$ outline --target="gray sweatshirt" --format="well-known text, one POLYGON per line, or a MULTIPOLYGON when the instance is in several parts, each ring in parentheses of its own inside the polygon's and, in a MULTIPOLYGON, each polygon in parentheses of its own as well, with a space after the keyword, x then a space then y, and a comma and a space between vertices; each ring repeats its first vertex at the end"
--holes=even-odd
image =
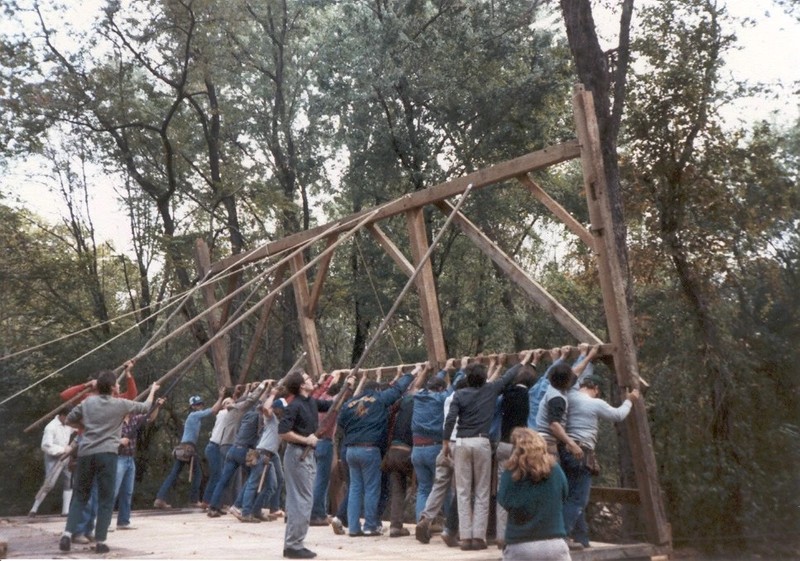
POLYGON ((83 424, 84 430, 80 438, 78 457, 101 453, 117 453, 121 436, 121 429, 124 418, 128 413, 140 414, 149 412, 152 404, 144 402, 136 402, 107 395, 94 395, 86 399, 71 410, 67 417, 67 422, 74 423, 79 422, 83 424))
POLYGON ((632 402, 627 399, 618 407, 614 408, 602 399, 592 397, 572 388, 567 394, 568 406, 566 429, 567 434, 574 440, 584 446, 594 450, 596 445, 598 430, 598 420, 602 419, 617 422, 624 420, 632 408, 632 402))

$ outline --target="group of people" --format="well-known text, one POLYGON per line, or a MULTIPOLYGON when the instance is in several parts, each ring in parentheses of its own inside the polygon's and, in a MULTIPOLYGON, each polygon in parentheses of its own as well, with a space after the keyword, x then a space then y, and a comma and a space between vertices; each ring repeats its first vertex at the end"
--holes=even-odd
MULTIPOLYGON (((503 356, 486 366, 463 357, 458 369, 451 358, 439 373, 426 378, 428 364, 423 364, 385 384, 371 380, 358 380, 346 370, 336 371, 317 380, 301 370, 292 371, 279 383, 269 380, 242 386, 229 396, 222 389, 210 408, 201 396, 192 396, 180 444, 173 450, 174 462, 154 501, 155 508, 172 508, 167 500, 183 469, 189 467, 190 501, 213 518, 229 512, 246 524, 286 515, 283 557, 305 559, 317 556, 304 545, 310 525, 330 525, 336 534, 376 537, 385 533, 381 515, 388 510, 390 538, 410 535, 404 521, 406 492, 416 481, 415 538, 424 544, 430 541, 435 518, 443 514, 442 540, 449 546, 469 550, 486 549, 491 501, 496 497, 496 541, 506 559, 570 559, 569 547, 589 546, 585 513, 592 477, 598 470, 595 454, 599 419, 622 421, 639 395, 634 389, 616 409, 599 398, 604 380, 592 372, 597 348, 581 344, 579 357, 570 364, 571 347, 525 351, 518 363, 503 371, 503 356), (335 512, 329 512, 329 489, 337 448, 339 470, 347 489, 335 512), (204 454, 208 466, 205 490, 201 497, 202 470, 198 448, 203 418, 215 418, 204 454), (547 356, 551 363, 542 375, 536 369, 547 356), (492 490, 493 469, 497 474, 498 489, 492 490)), ((80 427, 74 489, 66 529, 59 543, 62 551, 91 532, 86 526, 96 494, 95 551, 109 551, 105 542, 115 500, 119 493, 118 529, 130 527, 131 466, 137 429, 157 414, 157 406, 152 406, 156 384, 143 404, 122 398, 113 373, 103 372, 91 388, 95 394, 81 401, 59 423, 80 427)), ((129 374, 127 398, 131 388, 135 383, 129 374)))

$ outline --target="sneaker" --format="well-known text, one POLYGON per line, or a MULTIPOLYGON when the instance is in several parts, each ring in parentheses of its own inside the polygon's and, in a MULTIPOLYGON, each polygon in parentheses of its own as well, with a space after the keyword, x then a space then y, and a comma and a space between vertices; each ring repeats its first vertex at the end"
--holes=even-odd
POLYGON ((278 510, 274 511, 271 511, 270 514, 276 518, 284 517, 285 515, 284 511, 282 510, 278 510))
POLYGON ((239 517, 238 516, 239 521, 245 523, 260 523, 261 521, 260 519, 252 515, 243 515, 239 517))
POLYGON ((366 534, 362 531, 358 531, 354 533, 348 533, 348 537, 362 537, 366 534))
POLYGON ((108 553, 110 551, 108 546, 103 542, 99 542, 95 545, 94 549, 96 553, 100 554, 104 553, 108 553))
POLYGON ((91 543, 91 541, 88 536, 87 536, 83 534, 74 534, 71 539, 72 543, 81 544, 86 544, 91 543))
POLYGON ((339 518, 334 516, 330 521, 330 525, 333 531, 336 535, 344 535, 345 533, 344 527, 342 522, 339 518))
POLYGON ((137 528, 131 524, 125 524, 123 525, 118 525, 115 527, 119 530, 133 530, 137 528))
POLYGON ((283 549, 283 555, 285 558, 296 559, 310 559, 316 557, 317 554, 306 548, 300 549, 283 549))
POLYGON ((59 545, 59 550, 65 552, 66 552, 70 551, 71 547, 71 538, 68 536, 64 535, 60 538, 59 545))
POLYGON ((228 509, 228 513, 233 515, 237 519, 241 520, 243 515, 240 509, 234 506, 230 506, 228 509))
POLYGON ((154 508, 159 509, 168 509, 172 508, 171 505, 162 499, 156 498, 153 504, 154 508))
POLYGON ((325 526, 329 525, 329 521, 328 518, 312 518, 310 521, 310 526, 325 526))
POLYGON ((373 537, 382 536, 384 533, 384 529, 382 526, 378 528, 370 530, 365 530, 363 531, 363 535, 369 537, 373 537))
POLYGON ((410 531, 406 528, 402 527, 403 528, 392 528, 391 527, 389 536, 392 538, 409 536, 410 535, 410 531))
POLYGON ((415 531, 415 536, 418 541, 424 544, 429 544, 431 535, 430 528, 430 518, 422 517, 416 526, 415 531))
POLYGON ((472 550, 483 550, 487 549, 487 544, 485 540, 483 539, 473 539, 472 542, 472 550))
POLYGON ((268 516, 270 515, 265 515, 262 510, 259 509, 259 511, 253 513, 253 516, 261 521, 272 521, 272 519, 268 516))
POLYGON ((209 508, 207 512, 207 516, 213 518, 222 516, 222 512, 218 509, 214 508, 209 508))
POLYGON ((30 518, 34 518, 37 516, 37 512, 32 510, 28 513, 28 517, 30 518))
POLYGON ((457 535, 449 534, 444 532, 440 535, 445 544, 449 547, 459 547, 460 543, 457 535))
POLYGON ((114 526, 109 526, 109 529, 108 527, 107 532, 112 532, 116 531, 116 527, 114 526))

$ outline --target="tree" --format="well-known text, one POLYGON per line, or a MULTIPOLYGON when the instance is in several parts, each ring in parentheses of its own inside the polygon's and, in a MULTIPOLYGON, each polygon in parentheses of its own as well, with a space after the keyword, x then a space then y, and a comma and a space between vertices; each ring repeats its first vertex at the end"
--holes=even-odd
MULTIPOLYGON (((645 32, 635 45, 641 69, 633 74, 626 133, 626 163, 632 176, 632 187, 626 195, 643 221, 635 228, 646 236, 638 242, 642 252, 656 254, 651 266, 660 272, 655 286, 680 296, 681 305, 672 318, 691 328, 682 344, 671 348, 675 356, 660 358, 672 374, 681 370, 690 373, 694 396, 681 405, 677 399, 667 409, 673 412, 670 423, 677 423, 676 411, 693 410, 703 421, 712 448, 699 455, 687 451, 695 445, 680 444, 687 458, 692 457, 704 475, 692 482, 681 484, 671 469, 664 469, 674 513, 682 511, 685 502, 691 503, 696 523, 682 523, 679 532, 710 532, 743 540, 751 523, 748 505, 754 483, 746 473, 753 473, 752 452, 744 435, 752 430, 738 424, 750 398, 738 389, 761 375, 745 351, 751 338, 743 333, 758 322, 747 271, 767 265, 762 256, 790 232, 797 217, 796 186, 778 155, 779 140, 766 124, 751 131, 732 130, 720 119, 719 108, 744 88, 723 82, 720 73, 726 51, 734 46, 735 36, 725 32, 726 13, 711 2, 693 1, 653 3, 641 11, 645 32), (659 255, 672 265, 667 271, 659 255)), ((689 383, 685 373, 668 382, 662 379, 658 392, 681 383, 689 383)), ((756 291, 772 289, 761 285, 756 291)), ((691 434, 678 430, 674 434, 691 434)))

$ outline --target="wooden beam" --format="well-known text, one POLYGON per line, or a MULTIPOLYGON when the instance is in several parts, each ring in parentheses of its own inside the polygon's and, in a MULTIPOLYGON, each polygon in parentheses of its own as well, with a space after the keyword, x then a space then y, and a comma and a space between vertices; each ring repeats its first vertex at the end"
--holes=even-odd
POLYGON ((594 239, 590 231, 588 230, 565 209, 539 186, 527 173, 518 177, 519 182, 529 189, 532 194, 536 198, 560 220, 564 223, 567 228, 579 237, 590 249, 594 249, 594 239))
MULTIPOLYGON (((438 303, 437 292, 430 259, 426 259, 416 280, 416 284, 420 303, 422 320, 429 361, 434 365, 446 359, 446 350, 438 303)), ((424 219, 424 212, 422 208, 415 208, 406 213, 407 223, 412 254, 416 267, 421 263, 429 248, 424 219)))
MULTIPOLYGON (((334 252, 330 252, 321 259, 317 268, 308 303, 308 314, 311 318, 315 317, 324 282, 327 276, 331 260, 334 252)), ((338 239, 338 234, 334 234, 327 239, 327 248, 331 247, 338 239)))
POLYGON ((605 503, 628 504, 637 505, 641 503, 638 489, 624 488, 596 487, 592 487, 590 493, 590 501, 596 503, 601 502, 605 503))
MULTIPOLYGON (((294 277, 292 281, 301 335, 307 355, 306 360, 306 372, 318 378, 323 373, 318 337, 314 317, 309 314, 309 295, 307 277, 303 270, 305 266, 302 253, 299 252, 291 258, 291 266, 294 277)), ((332 250, 324 258, 333 254, 332 250)))
MULTIPOLYGON (((210 347, 215 369, 218 387, 227 387, 232 386, 229 365, 229 337, 225 335, 216 339, 210 347)), ((200 288, 207 308, 211 311, 208 317, 208 323, 212 336, 217 334, 225 320, 223 316, 227 316, 227 307, 220 310, 214 291, 214 283, 209 283, 200 288)), ((196 265, 199 276, 203 278, 211 267, 209 248, 203 239, 196 239, 195 244, 196 265)))
MULTIPOLYGON (((573 95, 573 106, 576 128, 581 145, 581 162, 583 170, 584 184, 595 243, 600 281, 610 341, 615 350, 613 357, 618 383, 622 386, 639 387, 639 377, 634 336, 625 293, 625 282, 614 237, 614 221, 611 211, 598 128, 591 94, 578 84, 573 95)), ((649 540, 654 544, 662 545, 671 543, 671 530, 667 520, 658 479, 657 465, 647 419, 644 401, 640 398, 634 401, 632 411, 626 419, 629 442, 649 540)))
MULTIPOLYGON (((548 167, 580 156, 580 144, 573 140, 519 157, 429 188, 411 193, 381 206, 370 222, 376 222, 395 215, 441 201, 463 193, 469 184, 473 184, 473 189, 479 189, 520 176, 525 173, 548 167)), ((332 227, 334 232, 340 232, 349 228, 348 223, 360 218, 377 209, 365 210, 333 222, 294 234, 240 254, 230 256, 214 264, 211 269, 212 274, 216 274, 236 264, 240 265, 264 259, 278 253, 302 244, 332 227)))
MULTIPOLYGON (((540 285, 533 279, 510 257, 484 234, 478 227, 462 214, 460 213, 453 219, 469 239, 485 254, 525 293, 535 302, 554 317, 559 324, 580 341, 594 345, 603 341, 593 333, 577 319, 540 285)), ((441 211, 446 213, 452 211, 452 206, 448 203, 443 201, 436 205, 441 211)))
POLYGON ((406 258, 402 252, 384 232, 380 228, 377 224, 371 224, 366 227, 378 243, 386 252, 406 275, 410 277, 413 273, 414 267, 406 258))

